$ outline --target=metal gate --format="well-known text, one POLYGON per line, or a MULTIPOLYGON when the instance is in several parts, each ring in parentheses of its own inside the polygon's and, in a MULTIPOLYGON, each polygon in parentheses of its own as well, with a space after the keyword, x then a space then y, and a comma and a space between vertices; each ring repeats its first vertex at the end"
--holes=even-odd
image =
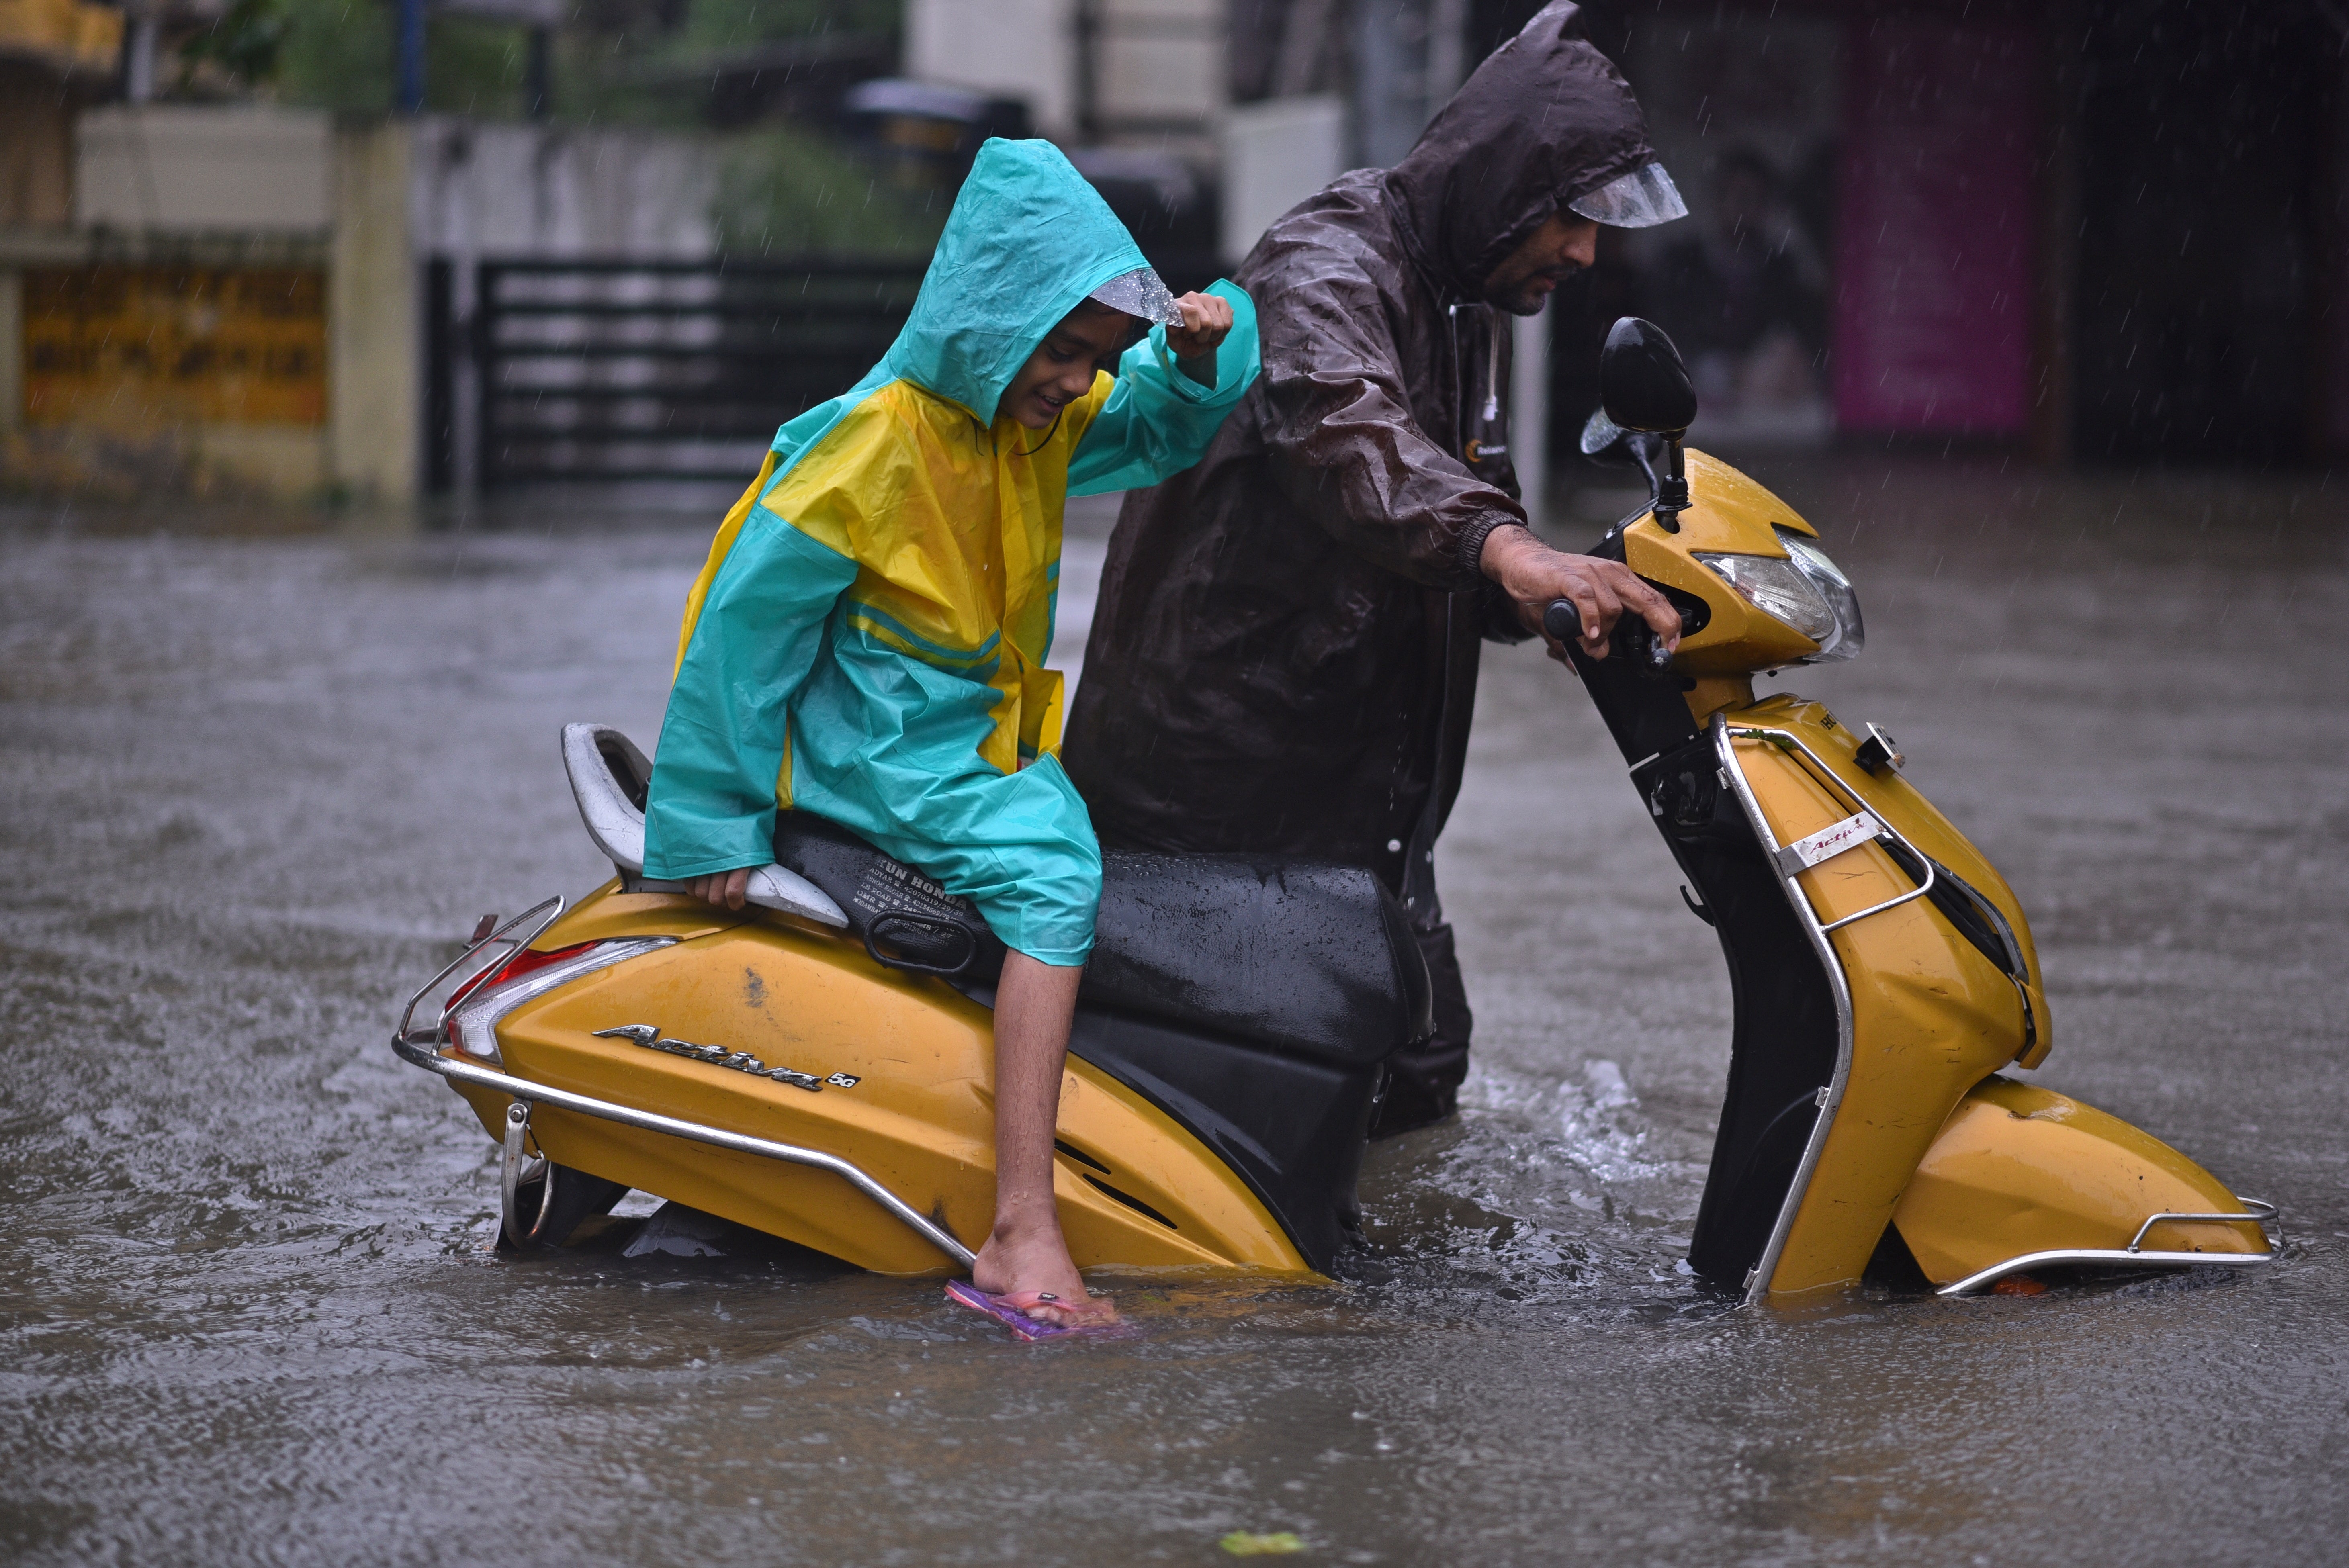
MULTIPOLYGON (((448 323, 471 371, 474 477, 484 490, 543 481, 749 480, 780 423, 852 386, 887 349, 909 314, 924 269, 921 261, 825 259, 780 263, 507 260, 477 263, 468 330, 448 323)), ((433 475, 455 477, 454 438, 460 418, 451 355, 435 353, 430 399, 435 432, 452 450, 434 452, 433 475)), ((429 294, 437 306, 452 294, 439 274, 429 294)))

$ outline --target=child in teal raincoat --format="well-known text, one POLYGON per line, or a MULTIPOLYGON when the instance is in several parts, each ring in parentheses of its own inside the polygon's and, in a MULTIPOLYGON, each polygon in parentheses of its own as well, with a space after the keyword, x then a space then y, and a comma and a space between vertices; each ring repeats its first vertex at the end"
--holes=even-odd
POLYGON ((1057 758, 1065 699, 1050 651, 1065 497, 1151 485, 1195 462, 1258 370, 1253 305, 1234 284, 1174 300, 1098 194, 1048 142, 988 141, 955 205, 905 329, 857 387, 782 426, 759 476, 722 525, 688 601, 648 799, 646 872, 740 909, 750 870, 771 862, 778 810, 794 807, 833 820, 974 903, 1009 949, 996 1005, 998 1214, 973 1283, 1033 1316, 1065 1323, 1108 1313, 1088 1297, 1062 1240, 1051 1191, 1052 1140, 1062 1061, 1100 893, 1100 856, 1086 810, 1057 758), (1156 325, 1119 356, 1139 317, 1156 325))

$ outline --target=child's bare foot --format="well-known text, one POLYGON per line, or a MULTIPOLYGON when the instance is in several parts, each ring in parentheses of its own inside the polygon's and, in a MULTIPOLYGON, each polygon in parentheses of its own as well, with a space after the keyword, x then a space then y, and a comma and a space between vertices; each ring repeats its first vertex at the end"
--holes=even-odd
POLYGON ((1095 1326, 1118 1322, 1115 1307, 1105 1298, 1091 1297, 1069 1253, 1055 1218, 1040 1222, 1000 1220, 975 1260, 972 1275, 974 1285, 1031 1318, 1065 1326, 1095 1326))

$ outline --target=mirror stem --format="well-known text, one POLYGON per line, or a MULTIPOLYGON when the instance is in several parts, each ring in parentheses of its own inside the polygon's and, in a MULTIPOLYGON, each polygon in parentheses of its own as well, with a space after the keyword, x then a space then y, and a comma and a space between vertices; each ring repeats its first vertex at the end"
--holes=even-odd
POLYGON ((1678 434, 1667 436, 1667 463, 1665 476, 1655 486, 1655 500, 1652 514, 1659 526, 1667 533, 1678 533, 1678 514, 1690 505, 1691 495, 1685 474, 1682 444, 1678 434))

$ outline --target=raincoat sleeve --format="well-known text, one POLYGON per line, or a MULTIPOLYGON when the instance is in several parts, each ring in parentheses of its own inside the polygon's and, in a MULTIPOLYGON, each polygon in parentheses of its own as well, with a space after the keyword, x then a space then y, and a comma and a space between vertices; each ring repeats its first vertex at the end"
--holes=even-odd
POLYGON ((658 880, 680 880, 770 862, 788 750, 788 706, 817 662, 832 607, 854 579, 857 567, 836 514, 857 488, 853 471, 819 485, 812 502, 805 485, 774 487, 722 531, 703 582, 697 583, 655 760, 647 809, 646 876, 658 880), (809 505, 811 527, 799 526, 771 509, 776 500, 809 505))
POLYGON ((1279 459, 1270 466, 1287 497, 1332 537, 1381 567, 1430 586, 1458 592, 1483 586, 1479 560, 1485 537, 1495 527, 1526 521, 1519 502, 1473 475, 1447 447, 1421 429, 1413 417, 1381 294, 1369 279, 1354 270, 1331 268, 1295 280, 1286 309, 1273 313, 1264 345, 1263 440, 1279 459))
POLYGON ((1156 326, 1122 357, 1114 387, 1077 444, 1069 469, 1069 495, 1088 495, 1140 488, 1157 483, 1199 461, 1224 419, 1255 381, 1259 370, 1257 315, 1251 298, 1235 284, 1221 280, 1206 291, 1232 304, 1235 323, 1216 355, 1216 386, 1203 387, 1179 369, 1166 346, 1164 326, 1156 326))

